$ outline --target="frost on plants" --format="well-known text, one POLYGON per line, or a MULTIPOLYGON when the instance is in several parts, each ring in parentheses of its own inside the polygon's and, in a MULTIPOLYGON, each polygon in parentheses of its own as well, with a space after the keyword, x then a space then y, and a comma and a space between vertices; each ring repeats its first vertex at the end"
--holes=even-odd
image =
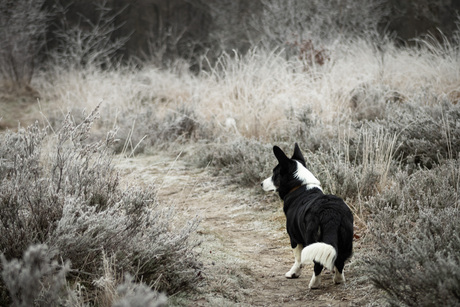
POLYGON ((6 260, 4 256, 0 254, 0 258, 3 269, 1 276, 10 294, 10 298, 12 302, 12 306, 49 306, 58 305, 66 295, 66 282, 65 277, 69 270, 69 263, 59 265, 57 261, 52 260, 53 254, 46 245, 32 245, 26 250, 22 259, 13 259, 10 261, 6 260))
MULTIPOLYGON (((141 279, 148 284, 154 281, 158 290, 171 294, 193 288, 196 283, 198 264, 193 249, 197 243, 190 239, 199 221, 194 220, 183 226, 169 224, 174 212, 169 208, 164 208, 158 203, 154 186, 143 188, 134 187, 122 188, 119 182, 119 177, 112 164, 110 145, 115 137, 113 132, 108 133, 107 138, 99 141, 90 141, 87 136, 98 113, 97 108, 80 123, 75 123, 71 116, 67 116, 61 128, 54 131, 49 128, 40 128, 38 124, 2 135, 0 146, 0 233, 0 250, 3 255, 2 271, 9 276, 14 265, 6 266, 7 262, 20 258, 30 245, 45 244, 54 252, 56 258, 70 261, 72 269, 68 277, 69 281, 82 284, 90 301, 98 301, 91 293, 95 288, 93 284, 103 273, 103 254, 114 259, 113 268, 118 275, 126 272, 133 274, 133 280, 141 279)), ((24 287, 21 281, 12 282, 10 278, 0 285, 3 297, 8 289, 10 299, 16 300, 24 287)))

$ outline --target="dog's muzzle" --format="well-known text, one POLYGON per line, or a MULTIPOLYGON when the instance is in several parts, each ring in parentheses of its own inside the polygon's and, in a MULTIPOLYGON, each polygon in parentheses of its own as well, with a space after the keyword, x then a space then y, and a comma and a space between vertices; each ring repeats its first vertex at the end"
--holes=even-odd
POLYGON ((272 177, 270 177, 266 179, 261 183, 261 185, 264 191, 275 191, 277 190, 276 187, 273 182, 272 177))

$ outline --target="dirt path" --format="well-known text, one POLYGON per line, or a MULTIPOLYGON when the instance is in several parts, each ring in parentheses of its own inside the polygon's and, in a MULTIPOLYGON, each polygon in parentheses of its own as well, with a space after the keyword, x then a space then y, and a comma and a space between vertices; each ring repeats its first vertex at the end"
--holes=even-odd
MULTIPOLYGON (((312 272, 312 266, 307 266, 298 279, 288 280, 284 276, 293 263, 293 257, 284 225, 284 218, 280 202, 277 196, 264 194, 255 189, 246 189, 227 184, 225 179, 212 176, 209 171, 188 165, 180 156, 176 158, 160 155, 154 156, 142 156, 130 159, 120 159, 115 162, 124 180, 141 185, 155 184, 161 205, 176 207, 177 219, 184 221, 198 215, 202 219, 197 232, 203 242, 201 246, 200 256, 204 266, 204 282, 201 293, 192 299, 193 306, 357 306, 369 304, 371 300, 369 283, 360 278, 353 261, 345 267, 346 285, 333 285, 331 272, 326 272, 323 276, 322 288, 315 290, 309 290, 308 285, 312 272)), ((355 259, 359 259, 359 244, 355 244, 355 259)))

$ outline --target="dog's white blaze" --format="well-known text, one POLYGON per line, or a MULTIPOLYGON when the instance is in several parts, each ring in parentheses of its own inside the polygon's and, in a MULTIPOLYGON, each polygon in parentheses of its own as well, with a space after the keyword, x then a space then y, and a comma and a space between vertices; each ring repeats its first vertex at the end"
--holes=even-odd
POLYGON ((331 245, 322 242, 314 243, 309 245, 302 250, 301 261, 303 265, 307 260, 311 261, 315 261, 322 264, 325 267, 331 271, 333 270, 334 264, 336 257, 336 252, 335 248, 331 245))
POLYGON ((263 181, 262 186, 264 191, 276 191, 276 187, 273 182, 272 177, 269 177, 263 181))
POLYGON ((309 189, 315 187, 320 189, 322 190, 320 181, 306 168, 299 162, 297 161, 297 169, 294 174, 295 177, 303 182, 303 185, 306 185, 308 190, 309 189))

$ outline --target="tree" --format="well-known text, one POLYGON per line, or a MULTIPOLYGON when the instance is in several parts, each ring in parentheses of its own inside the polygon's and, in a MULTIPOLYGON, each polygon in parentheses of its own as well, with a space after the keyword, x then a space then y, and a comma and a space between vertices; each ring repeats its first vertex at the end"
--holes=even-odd
POLYGON ((4 0, 0 2, 0 75, 4 84, 11 89, 19 89, 29 86, 32 79, 36 62, 37 56, 44 45, 47 21, 47 12, 42 9, 44 0, 4 0))

